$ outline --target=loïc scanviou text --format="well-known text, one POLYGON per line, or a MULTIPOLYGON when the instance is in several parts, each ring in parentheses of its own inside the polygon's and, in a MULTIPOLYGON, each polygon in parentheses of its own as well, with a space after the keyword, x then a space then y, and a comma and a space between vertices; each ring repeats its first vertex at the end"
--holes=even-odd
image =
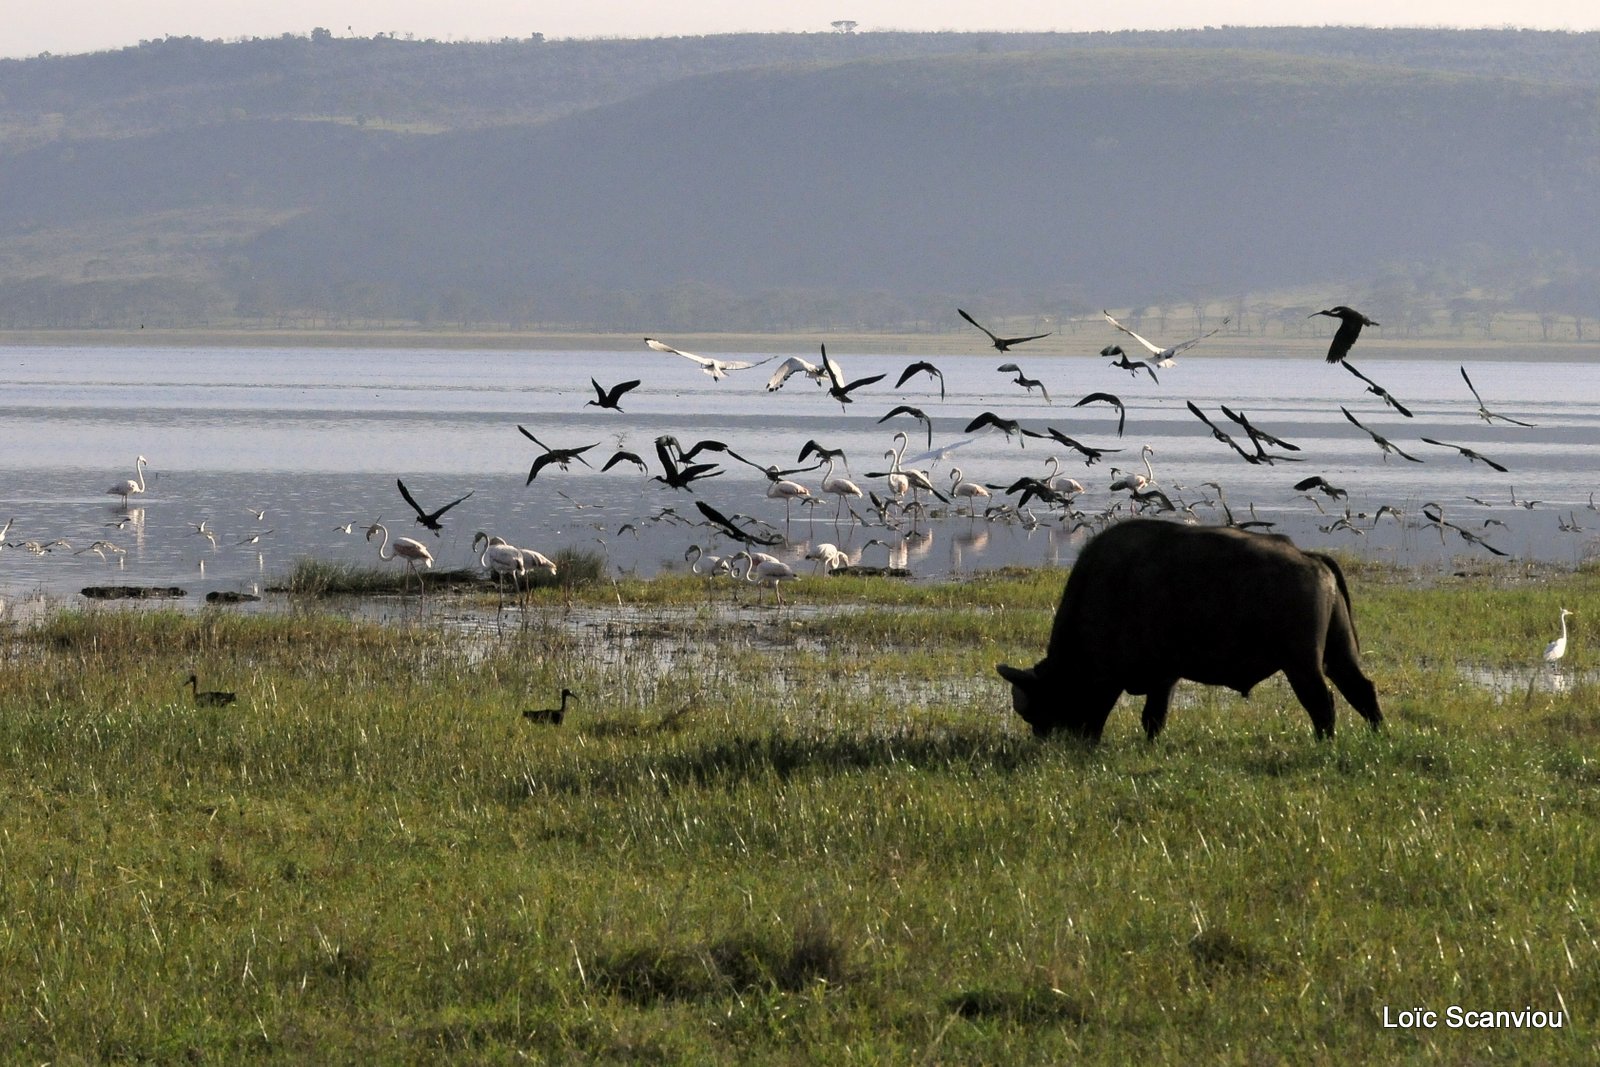
POLYGON ((1427 1008, 1392 1009, 1385 1005, 1382 1014, 1382 1025, 1386 1028, 1413 1029, 1436 1029, 1441 1025, 1453 1029, 1499 1028, 1510 1029, 1548 1029, 1563 1028, 1565 1021, 1565 1012, 1540 1010, 1527 1006, 1517 1010, 1479 1010, 1456 1005, 1449 1006, 1442 1012, 1427 1008))

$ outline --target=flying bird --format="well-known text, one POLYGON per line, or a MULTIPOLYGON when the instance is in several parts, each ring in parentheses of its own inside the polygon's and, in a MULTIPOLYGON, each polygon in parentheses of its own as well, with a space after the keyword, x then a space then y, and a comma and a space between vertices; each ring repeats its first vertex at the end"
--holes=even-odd
POLYGON ((1013 380, 1015 384, 1024 387, 1030 395, 1034 388, 1038 388, 1048 403, 1050 403, 1050 397, 1047 389, 1042 381, 1025 376, 1018 364, 1009 362, 998 366, 997 371, 1003 373, 1013 373, 1017 376, 1013 380))
POLYGON ((987 335, 991 340, 995 349, 1001 352, 1006 352, 1014 345, 1049 336, 1049 333, 1022 337, 1004 338, 998 336, 979 323, 963 310, 958 308, 958 313, 968 322, 987 335))
POLYGON ((1396 453, 1406 460, 1419 463, 1423 461, 1405 452, 1387 439, 1360 423, 1346 408, 1341 405, 1341 410, 1348 421, 1369 435, 1382 450, 1385 462, 1390 452, 1396 453))
POLYGON ((896 383, 896 388, 901 387, 914 375, 918 373, 924 373, 939 380, 941 400, 945 398, 945 383, 943 373, 929 361, 917 361, 907 366, 901 373, 896 383))
POLYGON ((645 342, 649 347, 657 351, 678 355, 690 360, 699 365, 701 369, 715 380, 720 380, 726 377, 729 371, 748 369, 762 365, 778 357, 774 355, 760 361, 722 360, 698 355, 676 349, 652 338, 645 337, 645 342))
POLYGON ((1063 445, 1074 450, 1085 457, 1085 465, 1090 466, 1102 459, 1106 454, 1123 451, 1119 449, 1100 449, 1085 445, 1066 435, 1052 427, 1047 427, 1048 436, 1063 445))
POLYGON ((797 456, 797 462, 804 462, 808 456, 814 455, 818 457, 818 462, 830 462, 834 459, 844 460, 847 466, 848 462, 844 449, 827 448, 814 439, 808 439, 797 456))
POLYGON ((1448 443, 1426 437, 1419 438, 1426 443, 1441 447, 1454 449, 1471 461, 1481 461, 1498 472, 1507 473, 1508 468, 1489 458, 1467 447, 1448 443))
POLYGON ((746 544, 775 545, 783 542, 784 538, 777 534, 763 536, 751 533, 736 524, 724 514, 702 501, 696 500, 696 507, 709 522, 731 538, 746 544))
POLYGON ((1115 395, 1104 392, 1095 392, 1085 396, 1073 406, 1078 407, 1093 403, 1100 402, 1108 403, 1114 406, 1118 415, 1118 426, 1117 433, 1120 438, 1123 434, 1125 422, 1125 407, 1122 401, 1115 395))
POLYGON ((1043 438, 1043 434, 1023 428, 1017 420, 1002 418, 989 411, 985 411, 971 421, 962 432, 970 434, 986 426, 991 426, 1003 432, 1008 439, 1021 434, 1019 444, 1025 448, 1025 437, 1043 438))
POLYGON ((1485 422, 1491 423, 1497 419, 1516 425, 1530 428, 1535 425, 1495 413, 1487 409, 1463 366, 1460 366, 1460 372, 1478 404, 1478 413, 1485 422))
POLYGON ((683 456, 677 452, 675 439, 669 436, 656 438, 655 446, 664 473, 653 478, 674 489, 683 489, 692 492, 691 483, 697 480, 720 476, 723 472, 716 464, 703 463, 680 466, 683 456))
POLYGON ((1103 309, 1102 313, 1105 319, 1115 328, 1133 338, 1151 352, 1155 359, 1157 367, 1166 368, 1175 365, 1175 357, 1194 345, 1218 332, 1230 323, 1231 318, 1225 317, 1218 326, 1196 337, 1165 348, 1157 345, 1122 324, 1103 309))
POLYGON ((552 463, 556 464, 564 470, 568 469, 570 462, 575 460, 587 466, 591 465, 583 458, 582 453, 599 445, 597 443, 575 448, 553 449, 545 445, 519 424, 516 429, 545 452, 536 458, 531 467, 525 484, 531 484, 542 468, 552 463))
POLYGON ((622 411, 619 405, 620 398, 625 394, 641 385, 641 380, 631 380, 620 383, 607 390, 591 377, 591 383, 597 393, 597 399, 588 401, 585 406, 597 406, 607 409, 622 411))
POLYGON ((471 496, 475 490, 471 490, 463 496, 431 512, 425 510, 416 501, 402 481, 397 478, 396 483, 400 493, 406 502, 416 513, 415 522, 434 532, 436 537, 443 528, 439 520, 446 512, 471 496))
POLYGON ((1243 428, 1256 448, 1258 456, 1269 462, 1280 459, 1291 460, 1295 457, 1269 456, 1261 447, 1263 442, 1291 451, 1301 451, 1300 447, 1276 437, 1256 427, 1241 413, 1236 413, 1225 405, 1220 405, 1220 409, 1226 417, 1243 428))
POLYGON ((604 472, 621 463, 626 462, 636 464, 644 475, 649 473, 648 467, 643 459, 633 452, 619 449, 602 466, 601 471, 604 472))
POLYGON ((1371 380, 1346 360, 1337 360, 1333 362, 1341 362, 1345 369, 1367 384, 1367 391, 1379 397, 1405 417, 1409 418, 1413 417, 1413 413, 1397 400, 1384 388, 1371 380))
POLYGON ((1348 495, 1347 491, 1328 482, 1320 476, 1311 476, 1295 484, 1294 488, 1298 491, 1305 492, 1316 489, 1333 499, 1347 499, 1348 495))
POLYGON ((922 409, 907 405, 898 405, 876 422, 881 423, 899 415, 907 415, 921 421, 925 426, 927 437, 927 447, 931 448, 931 438, 932 428, 931 419, 922 409))
POLYGON ((1119 358, 1113 360, 1112 365, 1129 371, 1132 376, 1136 378, 1138 372, 1142 369, 1148 373, 1154 383, 1159 384, 1159 380, 1150 364, 1142 360, 1132 360, 1119 345, 1111 344, 1102 349, 1100 354, 1105 357, 1115 356, 1119 358))
POLYGON ((886 374, 879 374, 858 379, 845 384, 842 369, 837 361, 827 356, 824 344, 821 348, 823 365, 830 383, 829 394, 843 405, 852 402, 849 393, 858 388, 875 383, 884 378, 886 374))
POLYGON ((1339 305, 1313 313, 1308 318, 1322 316, 1337 318, 1340 322, 1332 341, 1326 357, 1326 362, 1335 363, 1344 359, 1358 338, 1363 326, 1381 326, 1358 311, 1343 305, 1339 305))
POLYGON ((803 373, 819 384, 825 383, 829 377, 825 368, 799 357, 790 357, 778 366, 766 385, 767 391, 774 391, 782 387, 789 377, 797 373, 803 373))
POLYGON ((1186 401, 1188 409, 1210 429, 1214 438, 1230 447, 1249 463, 1256 464, 1263 462, 1263 456, 1257 453, 1248 452, 1244 449, 1227 433, 1219 428, 1191 401, 1186 401))

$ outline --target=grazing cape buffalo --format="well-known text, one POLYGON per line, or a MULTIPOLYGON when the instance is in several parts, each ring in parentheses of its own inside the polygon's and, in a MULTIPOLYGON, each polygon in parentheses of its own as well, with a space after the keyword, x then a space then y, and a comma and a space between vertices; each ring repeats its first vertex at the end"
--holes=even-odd
POLYGON ((1012 684, 1013 707, 1041 738, 1059 729, 1096 742, 1121 692, 1147 696, 1141 719, 1151 741, 1163 729, 1173 688, 1179 679, 1226 686, 1246 696, 1253 686, 1281 669, 1311 717, 1318 739, 1334 734, 1334 703, 1323 673, 1375 729, 1382 720, 1374 685, 1362 672, 1347 586, 1334 558, 1300 550, 1287 537, 1251 533, 1223 527, 1197 527, 1137 518, 1114 525, 1088 544, 1073 567, 1055 618, 1045 658, 1029 669, 1000 664, 997 672, 1012 684))

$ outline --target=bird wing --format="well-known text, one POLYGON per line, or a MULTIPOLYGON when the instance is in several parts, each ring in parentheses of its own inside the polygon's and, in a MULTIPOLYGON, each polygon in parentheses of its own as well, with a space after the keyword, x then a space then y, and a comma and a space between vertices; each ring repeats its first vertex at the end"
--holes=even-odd
POLYGON ((878 374, 855 380, 844 387, 842 391, 847 393, 861 387, 876 383, 887 376, 884 374, 878 374))
POLYGON ((436 520, 451 509, 464 501, 474 494, 475 490, 469 490, 469 492, 436 510, 430 517, 436 520))
POLYGON ((1482 399, 1465 370, 1464 366, 1459 366, 1460 373, 1481 409, 1484 407, 1482 399))
POLYGON ((979 323, 963 310, 958 307, 958 313, 969 323, 982 331, 994 341, 999 342, 1001 339, 979 323))
POLYGON ((601 469, 603 473, 620 462, 630 462, 636 464, 643 472, 648 473, 648 468, 644 461, 635 453, 624 450, 619 450, 610 457, 601 469))
POLYGON ((1176 355, 1225 328, 1231 322, 1231 317, 1225 317, 1218 326, 1196 337, 1171 346, 1167 351, 1167 355, 1176 355))
POLYGON ((896 383, 897 387, 903 386, 910 377, 919 372, 926 373, 938 379, 940 383, 941 399, 945 398, 945 388, 944 377, 941 371, 931 363, 924 361, 918 361, 908 366, 903 370, 896 383))
POLYGON ((426 524, 431 518, 417 502, 405 486, 402 480, 397 478, 396 483, 403 498, 416 513, 418 519, 426 524))
POLYGON ((1005 346, 1009 346, 1023 343, 1025 342, 1050 336, 1049 332, 1043 334, 1020 337, 1004 338, 998 340, 1005 346))
POLYGON ((548 451, 550 450, 532 434, 519 424, 516 426, 520 433, 539 447, 548 451))
POLYGON ((1122 436, 1125 423, 1125 406, 1118 396, 1105 392, 1095 392, 1085 396, 1072 406, 1080 407, 1090 403, 1103 402, 1111 404, 1116 408, 1119 417, 1118 428, 1118 437, 1122 436))
POLYGON ((824 371, 829 379, 834 390, 843 390, 845 386, 842 369, 837 361, 827 355, 825 345, 820 345, 820 349, 824 371))
POLYGON ((1303 492, 1316 487, 1323 486, 1327 484, 1324 479, 1319 476, 1311 476, 1295 484, 1293 489, 1303 492))
POLYGON ((1122 324, 1103 309, 1102 313, 1105 319, 1114 327, 1137 341, 1153 354, 1160 355, 1166 351, 1122 324))
POLYGON ((795 373, 805 373, 812 376, 816 376, 822 373, 821 368, 799 357, 790 357, 779 365, 765 386, 768 391, 774 391, 778 389, 795 373))
POLYGON ((621 396, 643 384, 641 380, 629 380, 618 384, 611 389, 605 396, 611 403, 615 404, 621 396))
POLYGON ((1016 423, 1003 420, 993 413, 985 411, 971 421, 964 429, 963 433, 971 433, 986 426, 993 426, 1008 433, 1013 431, 1016 423))
POLYGON ((644 342, 651 348, 657 351, 678 355, 691 360, 704 367, 708 368, 718 362, 711 359, 676 349, 652 338, 646 337, 644 342))
POLYGON ((1008 362, 997 367, 997 372, 1008 373, 1013 373, 1022 374, 1021 368, 1015 362, 1008 362))

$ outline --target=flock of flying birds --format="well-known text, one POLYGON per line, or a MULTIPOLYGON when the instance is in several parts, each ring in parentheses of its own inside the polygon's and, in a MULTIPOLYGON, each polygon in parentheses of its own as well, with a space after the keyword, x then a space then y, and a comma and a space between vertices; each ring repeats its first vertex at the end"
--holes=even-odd
MULTIPOLYGON (((1174 513, 1184 521, 1200 521, 1194 508, 1209 504, 1223 523, 1246 529, 1267 529, 1273 523, 1233 513, 1218 482, 1208 482, 1216 497, 1189 504, 1175 498, 1155 478, 1149 444, 1141 450, 1144 474, 1111 468, 1113 501, 1099 512, 1085 513, 1075 503, 1087 486, 1060 473, 1060 462, 1051 455, 1047 474, 995 485, 967 480, 959 466, 948 470, 948 484, 918 464, 944 460, 981 433, 1000 433, 1024 446, 1029 438, 1053 441, 1090 466, 1123 449, 1089 446, 1048 425, 1039 430, 986 410, 964 426, 968 437, 934 448, 932 417, 921 407, 901 403, 875 421, 910 419, 921 424, 927 451, 906 458, 911 434, 901 429, 883 455, 889 469, 867 472, 868 489, 835 469, 849 462, 843 451, 809 440, 791 467, 752 459, 720 440, 700 439, 687 448, 672 434, 654 439, 654 465, 638 453, 618 448, 598 467, 602 472, 626 465, 654 482, 693 495, 698 520, 665 506, 641 523, 665 521, 703 527, 707 544, 730 540, 740 548, 721 557, 695 544, 684 554, 695 574, 722 575, 769 586, 781 604, 781 583, 797 576, 793 565, 762 549, 786 545, 795 503, 814 506, 834 497, 833 524, 880 528, 906 545, 927 536, 922 520, 952 513, 1032 526, 1051 521, 1094 529, 1125 515, 1174 513), (755 516, 712 506, 695 491, 724 473, 728 462, 747 466, 767 478, 765 497, 785 503, 784 527, 755 516), (825 470, 815 491, 797 476, 820 469, 825 470)), ((1300 447, 1261 428, 1224 404, 1219 408, 1232 433, 1190 400, 1186 407, 1220 443, 1249 465, 1299 460, 1300 447)), ((799 375, 809 379, 846 409, 888 374, 850 379, 823 345, 817 361, 791 356, 776 364, 764 386, 774 392, 799 375)), ((1177 357, 1224 328, 1229 322, 1173 345, 1158 345, 1103 311, 1104 321, 1143 351, 1135 359, 1117 342, 1099 351, 1114 366, 1159 383, 1158 373, 1174 366, 1177 357)), ((480 530, 472 545, 480 564, 497 582, 510 577, 514 587, 536 570, 557 571, 551 558, 480 530)), ((1380 325, 1349 306, 1339 305, 1314 313, 1340 321, 1327 354, 1400 416, 1414 417, 1402 402, 1346 360, 1364 327, 1380 325)), ((381 559, 401 561, 422 588, 422 569, 433 567, 433 553, 422 540, 392 536, 380 520, 365 529, 381 559)), ((525 484, 577 463, 593 468, 587 456, 599 443, 557 447, 520 425, 516 428, 536 449, 525 484)), ((688 353, 654 338, 644 338, 649 349, 687 359, 716 381, 778 360, 728 360, 688 353)), ((1365 532, 1349 509, 1347 491, 1312 475, 1294 484, 1306 496, 1345 502, 1344 514, 1321 529, 1365 532)), ((471 491, 436 508, 424 507, 398 478, 395 487, 421 527, 438 535, 448 512, 474 495, 471 491)), ((1477 532, 1445 519, 1442 507, 1430 503, 1421 509, 1424 523, 1498 555, 1506 555, 1477 532)), ((595 397, 585 405, 619 412, 640 379, 605 385, 591 377, 595 397)), ((944 374, 932 363, 921 359, 906 366, 893 384, 900 389, 924 375, 945 398, 944 374)), ((836 570, 854 563, 851 553, 833 544, 819 544, 806 555, 818 569, 836 570)), ((1001 353, 1050 335, 999 336, 958 307, 957 312, 1001 353)), ((1340 407, 1345 417, 1388 457, 1423 462, 1340 407)), ((1013 360, 996 368, 1024 391, 1051 400, 1047 387, 1013 360)), ((1106 405, 1115 411, 1119 439, 1126 429, 1126 407, 1115 393, 1096 390, 1072 406, 1106 405)), ((1424 436, 1419 440, 1504 473, 1506 466, 1467 447, 1424 436)), ((1489 410, 1463 366, 1460 372, 1483 420, 1521 426, 1532 425, 1489 410)), ((145 491, 143 455, 136 462, 137 476, 106 489, 124 502, 145 491)), ((44 552, 57 546, 5 541, 0 528, 0 544, 44 552)), ((102 541, 80 551, 121 552, 112 542, 102 541)), ((1395 509, 1385 505, 1369 518, 1372 526, 1395 509)), ((202 521, 195 532, 217 542, 202 521)), ((867 545, 895 546, 880 537, 867 545)), ((258 542, 270 529, 246 539, 258 542)))

